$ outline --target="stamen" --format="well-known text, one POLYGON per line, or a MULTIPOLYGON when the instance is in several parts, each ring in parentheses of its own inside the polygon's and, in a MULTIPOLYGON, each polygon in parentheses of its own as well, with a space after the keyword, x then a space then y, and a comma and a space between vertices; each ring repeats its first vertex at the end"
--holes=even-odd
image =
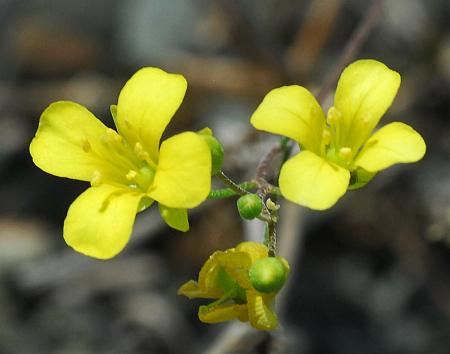
POLYGON ((327 115, 327 122, 331 127, 331 125, 335 125, 341 118, 342 117, 342 113, 333 106, 329 108, 327 115))
POLYGON ((136 178, 138 174, 135 170, 130 170, 126 175, 127 180, 132 181, 134 181, 136 178))
POLYGON ((97 186, 101 185, 103 178, 102 179, 102 175, 99 170, 94 170, 92 177, 90 182, 92 187, 99 187, 97 186))
POLYGON ((90 151, 91 150, 91 146, 88 140, 86 139, 88 138, 84 138, 81 143, 82 148, 86 153, 90 151))
POLYGON ((134 151, 137 157, 142 160, 145 161, 149 160, 149 154, 145 151, 144 150, 143 146, 138 142, 137 141, 134 147, 134 151))
POLYGON ((104 143, 115 143, 113 142, 119 143, 122 141, 122 137, 114 130, 108 127, 105 133, 101 138, 104 143))
POLYGON ((338 154, 341 158, 347 161, 350 161, 352 157, 352 149, 349 147, 341 147, 338 154))
POLYGON ((323 131, 322 136, 322 138, 324 145, 328 145, 331 141, 331 131, 330 133, 329 129, 325 128, 323 131))

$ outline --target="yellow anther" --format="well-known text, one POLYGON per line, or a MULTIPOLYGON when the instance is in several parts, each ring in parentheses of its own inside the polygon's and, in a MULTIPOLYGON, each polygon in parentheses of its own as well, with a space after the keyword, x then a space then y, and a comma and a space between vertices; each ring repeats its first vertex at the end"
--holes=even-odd
POLYGON ((324 144, 327 145, 331 142, 331 131, 330 133, 329 129, 325 128, 322 133, 322 139, 324 144))
POLYGON ((102 137, 102 141, 106 143, 121 142, 122 138, 116 131, 108 127, 105 133, 102 137))
POLYGON ((352 158, 352 149, 349 147, 341 147, 338 154, 339 156, 340 157, 345 160, 348 161, 352 158))
POLYGON ((86 138, 84 138, 81 143, 82 148, 86 153, 90 151, 91 150, 91 146, 89 142, 86 138))
POLYGON ((135 180, 136 177, 138 173, 136 171, 132 170, 130 170, 126 175, 127 180, 131 181, 135 180))
POLYGON ((341 119, 342 115, 340 111, 338 110, 333 106, 329 108, 327 115, 327 121, 329 125, 334 125, 341 119))
POLYGON ((102 183, 103 177, 102 179, 102 175, 99 170, 94 170, 92 177, 90 182, 92 187, 96 187, 100 185, 102 183))
POLYGON ((149 158, 149 154, 145 151, 144 150, 143 145, 142 147, 141 143, 137 142, 134 147, 134 151, 137 157, 142 160, 148 160, 149 158))
POLYGON ((143 148, 141 144, 142 143, 136 142, 134 147, 134 151, 137 155, 138 154, 143 151, 143 148))

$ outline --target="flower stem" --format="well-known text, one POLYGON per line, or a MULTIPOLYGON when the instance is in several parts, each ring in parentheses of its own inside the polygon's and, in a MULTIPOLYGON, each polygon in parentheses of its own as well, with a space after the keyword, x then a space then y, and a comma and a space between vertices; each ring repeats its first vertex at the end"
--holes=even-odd
MULTIPOLYGON (((273 194, 277 196, 280 195, 279 189, 269 183, 262 177, 262 181, 264 181, 264 186, 262 189, 260 184, 257 180, 238 184, 231 180, 223 171, 219 171, 216 175, 225 185, 229 186, 228 188, 216 190, 210 192, 209 199, 221 199, 236 195, 242 196, 251 193, 249 190, 258 188, 258 195, 263 201, 263 211, 258 217, 259 220, 266 222, 267 226, 268 234, 264 242, 269 250, 269 256, 275 256, 276 250, 276 223, 277 221, 276 212, 271 210, 266 206, 265 201, 268 195, 273 194)), ((284 146, 280 144, 279 148, 281 152, 284 146)), ((276 155, 279 151, 277 151, 272 154, 276 155)))
MULTIPOLYGON (((273 146, 272 148, 263 158, 256 169, 256 173, 255 180, 258 185, 258 189, 257 193, 265 202, 269 195, 273 195, 276 197, 281 195, 279 189, 268 182, 267 179, 272 174, 278 177, 280 168, 279 167, 275 173, 273 170, 273 160, 280 154, 282 154, 282 164, 288 159, 292 148, 291 140, 287 138, 282 138, 279 143, 273 146)), ((277 210, 270 210, 265 204, 261 216, 267 224, 267 234, 264 238, 264 242, 269 250, 269 256, 273 257, 276 253, 277 235, 277 231, 276 227, 277 223, 277 210)))
POLYGON ((276 228, 276 222, 272 219, 271 221, 267 223, 268 229, 268 243, 267 248, 268 246, 268 253, 269 257, 274 257, 276 254, 277 235, 276 228))
POLYGON ((229 186, 229 187, 235 194, 240 195, 245 195, 250 193, 249 191, 234 182, 227 176, 225 174, 223 171, 219 171, 216 175, 225 185, 229 186))
MULTIPOLYGON (((235 196, 241 195, 231 188, 223 188, 221 189, 216 189, 211 191, 208 197, 208 199, 214 200, 219 199, 224 199, 235 196)), ((258 184, 254 181, 247 181, 236 185, 249 192, 258 188, 258 184)), ((268 193, 274 196, 279 196, 281 195, 278 187, 274 186, 270 186, 268 193)))
MULTIPOLYGON (((234 196, 238 195, 242 195, 231 188, 222 188, 224 189, 220 189, 212 190, 209 195, 207 199, 223 199, 234 196)), ((257 182, 249 181, 248 182, 244 182, 236 185, 240 188, 248 192, 257 188, 258 187, 256 183, 257 182)))

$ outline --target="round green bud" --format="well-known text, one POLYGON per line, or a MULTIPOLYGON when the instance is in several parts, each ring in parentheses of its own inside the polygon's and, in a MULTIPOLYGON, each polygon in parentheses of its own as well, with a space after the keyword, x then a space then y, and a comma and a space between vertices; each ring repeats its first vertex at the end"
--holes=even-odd
POLYGON ((255 218, 260 215, 261 211, 262 211, 263 205, 261 198, 255 194, 247 194, 240 197, 237 201, 237 205, 238 211, 241 217, 248 220, 251 220, 255 218))
POLYGON ((258 292, 266 293, 277 292, 282 288, 287 278, 289 270, 286 261, 280 257, 267 257, 255 261, 249 270, 249 277, 252 285, 258 292))
POLYGON ((221 169, 224 157, 224 150, 222 145, 214 136, 208 135, 202 135, 203 138, 208 145, 210 149, 211 153, 212 165, 212 170, 211 174, 214 175, 218 173, 221 169))

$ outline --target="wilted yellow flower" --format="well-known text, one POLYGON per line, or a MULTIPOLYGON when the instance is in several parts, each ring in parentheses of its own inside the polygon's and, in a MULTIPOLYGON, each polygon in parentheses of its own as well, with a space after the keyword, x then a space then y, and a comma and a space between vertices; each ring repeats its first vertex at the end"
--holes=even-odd
POLYGON ((286 136, 299 143, 302 151, 284 163, 280 172, 279 183, 281 192, 287 199, 310 208, 320 210, 330 208, 347 190, 364 186, 377 172, 397 163, 415 162, 422 158, 426 149, 425 143, 420 135, 412 128, 404 123, 396 122, 388 124, 372 134, 374 129, 394 99, 400 85, 400 75, 380 62, 373 60, 358 60, 347 67, 343 72, 338 83, 333 106, 329 109, 326 121, 323 111, 311 93, 302 86, 286 86, 275 89, 268 93, 251 118, 251 123, 255 128, 269 132, 286 136))
POLYGON ((117 131, 107 127, 82 105, 68 101, 62 101, 51 104, 42 114, 37 132, 30 146, 30 152, 36 165, 44 171, 57 176, 91 182, 91 187, 79 196, 71 205, 64 223, 64 240, 78 252, 97 258, 106 259, 114 256, 124 248, 130 236, 136 213, 150 206, 154 200, 158 202, 161 215, 168 225, 183 232, 189 228, 186 209, 194 207, 207 198, 210 189, 211 169, 211 155, 207 143, 195 132, 184 132, 171 137, 160 144, 160 139, 166 127, 183 100, 187 86, 185 78, 180 75, 166 73, 162 69, 147 67, 136 72, 121 90, 117 105, 110 106, 117 131))
POLYGON ((277 317, 273 310, 273 305, 275 297, 287 278, 289 271, 289 266, 286 260, 280 257, 268 257, 268 250, 266 246, 253 242, 244 242, 233 248, 223 251, 215 251, 204 264, 199 273, 198 282, 191 280, 180 287, 178 294, 193 298, 209 298, 218 300, 208 305, 200 306, 198 314, 201 321, 207 323, 217 323, 235 319, 242 321, 249 321, 254 328, 261 330, 274 330, 278 324, 277 317), (268 260, 274 262, 264 262, 268 260))

